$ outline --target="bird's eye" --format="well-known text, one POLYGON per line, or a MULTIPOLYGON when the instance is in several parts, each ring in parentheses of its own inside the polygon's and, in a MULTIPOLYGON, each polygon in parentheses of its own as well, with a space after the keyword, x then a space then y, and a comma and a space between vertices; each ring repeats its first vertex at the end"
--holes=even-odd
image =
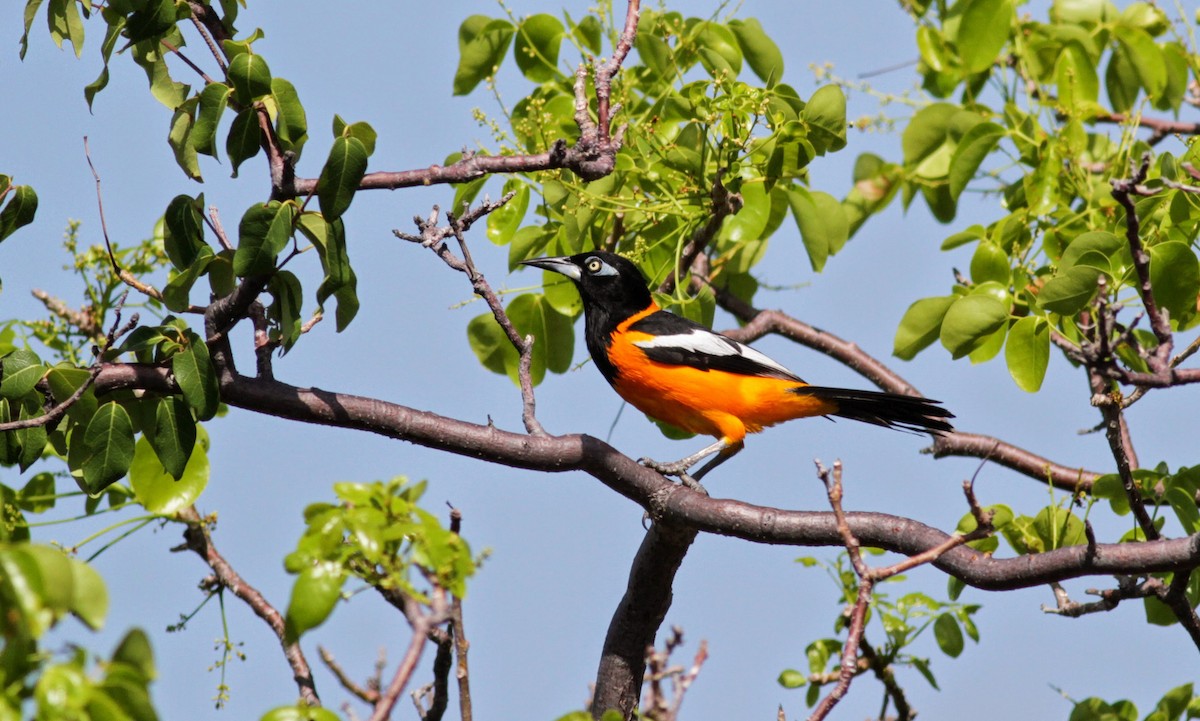
POLYGON ((594 257, 587 260, 585 266, 586 270, 590 273, 598 273, 602 268, 604 264, 600 259, 594 257))

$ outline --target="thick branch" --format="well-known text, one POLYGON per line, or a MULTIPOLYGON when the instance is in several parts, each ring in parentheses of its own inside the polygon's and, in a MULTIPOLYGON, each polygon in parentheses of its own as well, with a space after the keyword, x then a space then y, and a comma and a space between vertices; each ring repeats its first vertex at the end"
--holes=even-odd
POLYGON ((671 604, 673 580, 690 546, 697 534, 696 530, 669 523, 655 522, 648 531, 634 559, 626 591, 615 612, 608 629, 598 670, 592 707, 593 718, 599 719, 605 710, 616 709, 627 719, 632 718, 646 668, 646 649, 654 645, 654 638, 671 604))
MULTIPOLYGON (((555 472, 582 470, 647 509, 658 521, 685 525, 698 530, 767 544, 805 546, 837 546, 842 545, 831 512, 780 510, 727 499, 708 498, 683 489, 597 439, 586 435, 534 436, 471 423, 375 399, 232 375, 222 383, 222 400, 232 406, 296 421, 366 431, 448 452, 520 468, 555 472)), ((1098 544, 1091 548, 1079 546, 1001 560, 965 547, 954 548, 932 564, 970 585, 987 590, 1025 588, 1088 575, 1126 575, 1200 568, 1200 537, 1196 536, 1133 544, 1098 544)), ((847 522, 862 544, 913 556, 945 542, 950 535, 911 519, 880 513, 847 513, 847 522)), ((96 380, 97 393, 134 388, 170 394, 179 392, 167 369, 137 364, 105 364, 96 380)))

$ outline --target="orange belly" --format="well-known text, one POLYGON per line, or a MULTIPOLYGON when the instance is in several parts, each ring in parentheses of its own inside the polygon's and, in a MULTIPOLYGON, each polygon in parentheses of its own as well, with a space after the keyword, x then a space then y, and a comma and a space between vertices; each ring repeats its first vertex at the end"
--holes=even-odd
POLYGON ((694 433, 712 436, 734 444, 741 442, 747 433, 754 433, 779 422, 797 418, 830 414, 837 410, 837 404, 789 391, 805 384, 789 380, 741 375, 728 372, 662 364, 648 360, 643 351, 631 344, 643 338, 626 335, 623 343, 614 343, 609 350, 610 359, 622 371, 614 381, 614 388, 626 401, 653 418, 694 433))

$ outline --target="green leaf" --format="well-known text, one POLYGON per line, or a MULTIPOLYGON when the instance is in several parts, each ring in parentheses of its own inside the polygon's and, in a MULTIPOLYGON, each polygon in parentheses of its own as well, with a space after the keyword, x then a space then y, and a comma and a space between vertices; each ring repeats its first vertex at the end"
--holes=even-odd
POLYGON ((359 121, 345 125, 339 116, 335 116, 335 137, 342 136, 359 140, 362 144, 368 157, 374 153, 377 137, 376 131, 367 123, 363 121, 359 121), (340 131, 336 128, 339 120, 342 124, 340 131))
POLYGON ((16 503, 19 509, 35 513, 42 513, 54 507, 56 499, 56 487, 55 474, 48 472, 43 472, 35 475, 26 483, 17 496, 16 503))
POLYGON ((285 249, 292 234, 295 217, 295 207, 291 202, 282 204, 272 200, 269 204, 254 204, 247 210, 239 224, 239 242, 233 257, 233 270, 238 277, 245 277, 266 275, 274 271, 277 255, 285 249))
POLYGON ((813 270, 820 273, 829 255, 837 252, 847 241, 849 234, 849 222, 843 206, 837 200, 825 193, 818 191, 809 191, 799 186, 794 186, 787 189, 788 202, 801 234, 813 270))
POLYGON ((475 317, 468 323, 467 332, 469 345, 479 361, 485 368, 495 373, 502 374, 506 373, 508 367, 515 367, 519 358, 518 353, 496 321, 492 313, 485 313, 475 317))
POLYGON ((226 141, 226 152, 230 159, 233 177, 236 177, 240 164, 246 160, 255 156, 260 150, 261 131, 258 124, 257 112, 252 108, 245 108, 236 115, 231 125, 226 141))
POLYGON ((937 617, 934 623, 934 635, 940 649, 948 656, 956 659, 964 649, 964 640, 962 631, 956 618, 950 613, 943 613, 937 617))
POLYGON ((278 330, 272 329, 272 333, 278 332, 283 352, 290 350, 301 334, 302 322, 302 287, 297 277, 288 270, 280 270, 271 276, 267 288, 273 300, 268 309, 268 319, 278 330))
POLYGON ((922 350, 930 345, 939 338, 943 321, 947 312, 957 299, 956 295, 926 298, 915 301, 906 311, 900 322, 894 341, 893 355, 905 360, 911 360, 922 350))
POLYGON ((1165 492, 1165 498, 1175 512, 1188 536, 1200 532, 1200 511, 1197 507, 1194 493, 1184 488, 1177 486, 1172 486, 1165 492))
MULTIPOLYGON (((340 721, 339 717, 333 712, 321 707, 313 707, 304 705, 280 707, 273 709, 262 716, 260 721, 340 721)), ((589 713, 588 719, 592 718, 589 713)))
POLYGON ((838 85, 824 85, 814 92, 800 112, 800 120, 809 127, 808 139, 818 155, 823 155, 827 152, 837 152, 846 146, 846 101, 844 93, 838 85))
POLYGON ((1041 550, 1047 551, 1074 545, 1080 545, 1085 542, 1084 527, 1083 523, 1074 513, 1067 509, 1052 505, 1042 509, 1033 520, 1032 529, 1042 544, 1041 550))
POLYGON ((1002 126, 989 122, 974 125, 960 140, 951 157, 949 169, 949 189, 951 197, 956 201, 968 184, 974 177, 983 161, 993 150, 1006 133, 1002 126))
POLYGON ((131 464, 134 452, 134 437, 132 421, 126 410, 114 400, 100 406, 86 427, 83 437, 86 454, 82 463, 82 467, 85 489, 90 495, 95 496, 125 475, 131 464))
POLYGON ((1055 79, 1059 93, 1059 103, 1071 112, 1086 115, 1095 105, 1099 96, 1099 81, 1095 65, 1080 42, 1070 42, 1062 48, 1055 64, 1055 79))
POLYGON ((1038 293, 1038 304, 1046 310, 1068 316, 1074 315, 1088 305, 1096 292, 1099 273, 1096 269, 1084 266, 1072 266, 1066 272, 1048 280, 1038 293))
POLYGON ((236 54, 229 62, 227 73, 233 88, 235 100, 244 107, 251 106, 254 101, 271 93, 272 89, 272 78, 268 65, 263 57, 249 52, 236 54))
POLYGON ((211 472, 204 441, 192 449, 183 471, 177 478, 167 471, 149 441, 143 437, 137 441, 129 473, 134 495, 138 502, 150 512, 166 515, 172 515, 194 503, 206 487, 211 472))
POLYGON ((1012 0, 960 0, 962 13, 955 41, 966 73, 973 74, 989 69, 994 64, 1007 41, 1013 18, 1012 0))
POLYGON ((299 160, 301 151, 308 138, 306 113, 293 84, 287 80, 277 77, 271 77, 271 93, 277 109, 276 130, 282 149, 296 154, 295 161, 299 160))
MULTIPOLYGON (((56 403, 62 403, 73 395, 75 391, 87 381, 90 375, 87 369, 58 365, 51 369, 46 377, 49 386, 56 403)), ((76 422, 85 425, 92 417, 99 405, 94 393, 94 388, 88 388, 76 403, 69 407, 67 412, 68 416, 76 422)))
POLYGON ((1106 273, 1115 278, 1121 278, 1132 264, 1127 241, 1107 231, 1090 231, 1079 235, 1072 239, 1064 251, 1059 261, 1060 272, 1076 265, 1086 265, 1106 273), (1091 262, 1088 257, 1097 254, 1105 259, 1104 263, 1091 262))
POLYGON ((595 15, 587 15, 577 24, 572 24, 572 31, 576 38, 591 52, 596 55, 600 55, 603 30, 601 23, 595 15))
POLYGON ((546 254, 546 248, 554 239, 556 233, 540 225, 531 225, 520 229, 515 233, 509 246, 508 265, 509 272, 516 270, 524 260, 539 257, 546 254))
POLYGON ((1186 242, 1168 241, 1150 247, 1150 281, 1155 300, 1160 307, 1168 311, 1172 320, 1183 322, 1195 314, 1197 307, 1197 297, 1200 292, 1200 261, 1186 242))
POLYGON ((1010 285, 1011 270, 1009 257, 1000 246, 995 243, 986 240, 979 243, 971 260, 970 269, 970 276, 973 282, 978 285, 989 282, 995 282, 1006 288, 1010 285))
POLYGON ((979 294, 966 296, 955 299, 945 313, 939 333, 940 343, 957 359, 969 354, 981 345, 989 336, 998 331, 1008 318, 1008 307, 992 296, 979 294))
POLYGON ((1169 42, 1162 47, 1163 55, 1167 76, 1166 86, 1162 94, 1153 100, 1154 107, 1160 110, 1169 110, 1178 111, 1186 94, 1189 77, 1188 63, 1189 59, 1188 53, 1178 42, 1169 42))
POLYGON ((109 598, 103 578, 91 565, 75 559, 71 559, 70 565, 72 580, 70 585, 71 591, 70 611, 86 625, 93 630, 98 630, 103 627, 109 607, 109 598))
POLYGON ((152 433, 148 434, 149 442, 164 470, 178 481, 182 477, 195 447, 197 428, 189 407, 185 401, 177 397, 167 397, 159 400, 156 405, 155 414, 155 422, 152 433))
POLYGON ((211 362, 207 346, 202 338, 188 330, 188 346, 171 357, 171 369, 188 405, 193 409, 197 418, 202 421, 209 420, 215 415, 219 405, 219 387, 215 370, 211 362))
POLYGON ((35 384, 47 374, 47 368, 33 351, 26 349, 18 349, 3 358, 0 362, 0 372, 2 376, 0 382, 0 397, 12 399, 18 399, 33 391, 35 384))
POLYGON ((1050 351, 1049 325, 1043 317, 1027 316, 1016 321, 1009 330, 1005 351, 1006 362, 1010 374, 1017 386, 1027 392, 1033 393, 1040 389, 1047 370, 1050 351))
POLYGON ((145 632, 140 629, 134 628, 129 631, 118 644, 112 655, 112 661, 125 664, 135 669, 147 680, 152 680, 157 676, 153 651, 148 637, 145 632))
POLYGON ((28 36, 37 13, 43 0, 27 0, 24 10, 24 30, 19 42, 20 47, 19 54, 19 59, 24 60, 28 47, 28 36))
POLYGON ((175 196, 169 203, 163 217, 164 223, 163 244, 168 258, 176 269, 182 271, 193 265, 204 247, 203 194, 195 198, 185 194, 175 196))
POLYGON ((320 625, 328 618, 340 596, 346 574, 339 564, 328 561, 320 561, 300 573, 293 587, 286 614, 286 637, 289 643, 293 642, 306 632, 320 625))
POLYGON ((126 34, 131 42, 138 42, 161 36, 173 27, 176 21, 175 3, 171 0, 149 0, 146 2, 138 3, 141 7, 133 12, 126 21, 126 34))
POLYGON ((467 18, 460 27, 458 34, 460 58, 453 82, 453 95, 468 95, 483 79, 492 76, 506 53, 514 32, 512 24, 505 20, 499 19, 494 20, 483 15, 475 15, 467 18))
POLYGON ((486 233, 489 240, 497 245, 506 245, 511 241, 524 220, 529 204, 529 186, 524 182, 516 178, 507 180, 503 188, 503 194, 514 193, 513 197, 504 205, 489 214, 486 221, 486 233))
MULTIPOLYGON (((15 436, 21 450, 18 460, 19 469, 23 473, 45 453, 48 436, 46 425, 38 425, 15 431, 15 436)), ((20 409, 18 415, 18 420, 28 420, 44 416, 43 399, 37 395, 31 395, 24 398, 20 404, 20 409)))
POLYGON ((954 62, 951 57, 951 53, 944 35, 936 28, 926 25, 920 25, 917 30, 916 42, 921 59, 928 68, 936 73, 942 73, 950 70, 954 62))
POLYGON ((582 311, 582 301, 575 284, 560 274, 544 270, 542 279, 544 295, 548 303, 562 315, 572 318, 577 317, 582 311))
POLYGON ((332 296, 337 301, 336 320, 337 331, 341 332, 356 315, 359 305, 356 293, 357 279, 348 259, 344 226, 340 219, 328 224, 320 214, 307 212, 300 217, 299 228, 318 250, 325 276, 317 291, 317 301, 323 310, 326 300, 332 296))
POLYGON ((753 71, 768 87, 772 87, 782 79, 784 71, 784 60, 780 49, 764 30, 760 22, 754 18, 748 18, 744 20, 731 20, 729 25, 747 62, 753 71))
POLYGON ((189 141, 197 153, 217 157, 216 148, 216 134, 220 119, 228 103, 228 97, 232 91, 230 87, 222 83, 209 83, 199 95, 199 107, 189 141))
MULTIPOLYGON (((562 373, 569 369, 574 349, 574 334, 571 319, 555 310, 542 294, 522 294, 513 299, 505 310, 521 338, 531 335, 535 338, 531 357, 530 373, 533 384, 539 384, 547 370, 556 373, 562 373)), ((517 365, 513 363, 504 369, 515 384, 518 380, 517 365)))
POLYGON ((1159 98, 1167 87, 1167 68, 1162 51, 1152 37, 1144 30, 1134 27, 1126 27, 1113 35, 1124 49, 1141 86, 1151 99, 1159 98))
POLYGON ((804 686, 807 682, 807 676, 798 670, 792 669, 786 669, 780 673, 777 681, 784 689, 792 689, 804 686))
POLYGON ((0 241, 4 240, 19 228, 32 222, 35 216, 38 205, 38 197, 32 187, 25 185, 14 186, 7 201, 0 213, 0 241))
POLYGON ((159 51, 159 45, 157 41, 148 40, 135 43, 133 49, 133 58, 146 72, 152 96, 168 109, 174 111, 190 96, 190 86, 172 79, 167 65, 159 51))
POLYGON ((190 179, 202 181, 196 150, 190 139, 194 127, 196 110, 199 102, 199 97, 193 97, 183 102, 176 108, 172 118, 168 138, 168 142, 173 152, 177 164, 190 179))
POLYGON ((214 258, 211 248, 206 245, 200 247, 199 255, 192 265, 181 272, 170 274, 170 279, 162 290, 163 302, 170 311, 177 312, 183 312, 190 306, 190 290, 195 283, 207 270, 209 264, 214 258))
POLYGON ((51 38, 60 49, 65 39, 70 41, 77 58, 81 56, 84 39, 84 28, 78 5, 75 0, 51 0, 48 7, 48 21, 51 38))
POLYGON ((368 162, 368 151, 358 138, 342 136, 335 139, 331 148, 329 156, 318 179, 317 192, 321 210, 326 219, 331 222, 338 219, 349 207, 360 182, 365 174, 368 162))
POLYGON ((523 20, 517 27, 514 48, 514 55, 517 65, 526 78, 534 82, 541 83, 551 80, 561 75, 557 68, 560 47, 565 30, 562 22, 552 15, 542 13, 533 15, 523 20))
POLYGON ((1105 85, 1112 109, 1116 112, 1128 112, 1133 106, 1136 100, 1140 83, 1137 71, 1131 57, 1131 53, 1124 44, 1119 43, 1112 51, 1105 74, 1105 85))
POLYGON ((722 73, 728 73, 730 77, 735 77, 740 73, 742 65, 742 54, 733 32, 725 26, 715 22, 704 21, 698 24, 699 31, 696 38, 701 64, 711 77, 716 77, 722 73))

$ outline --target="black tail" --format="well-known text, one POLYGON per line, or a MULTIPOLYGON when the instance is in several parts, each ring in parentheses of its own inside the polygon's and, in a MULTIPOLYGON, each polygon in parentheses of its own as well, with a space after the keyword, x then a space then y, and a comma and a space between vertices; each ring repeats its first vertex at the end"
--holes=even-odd
POLYGON ((951 412, 940 406, 940 402, 922 397, 895 394, 883 392, 812 386, 802 386, 791 389, 794 393, 811 396, 836 403, 839 408, 832 415, 885 427, 936 434, 954 431, 953 427, 946 419, 955 417, 951 412))

